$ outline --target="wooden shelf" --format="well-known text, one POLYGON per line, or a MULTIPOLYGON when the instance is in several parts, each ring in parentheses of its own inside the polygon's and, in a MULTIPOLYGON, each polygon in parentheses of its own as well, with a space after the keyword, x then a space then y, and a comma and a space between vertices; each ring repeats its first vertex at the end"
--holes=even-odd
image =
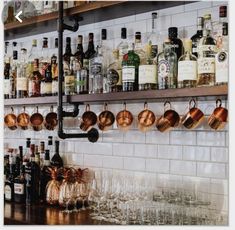
MULTIPOLYGON (((123 92, 100 94, 89 94, 69 96, 64 96, 63 99, 64 103, 68 103, 70 102, 83 104, 86 103, 98 104, 106 102, 116 103, 120 103, 124 101, 132 102, 153 101, 163 101, 167 99, 174 101, 184 101, 190 98, 195 97, 200 98, 204 100, 209 100, 214 97, 218 97, 226 99, 228 94, 228 87, 225 85, 219 86, 196 88, 173 89, 161 90, 137 91, 131 92, 123 92)), ((5 106, 24 105, 56 104, 58 99, 57 100, 57 96, 53 96, 49 97, 26 98, 20 99, 9 99, 5 100, 5 106)))
MULTIPOLYGON (((128 2, 124 0, 122 1, 107 1, 101 2, 103 1, 94 2, 75 7, 69 8, 64 10, 64 16, 69 16, 73 15, 90 11, 99 9, 112 6, 126 2, 128 2)), ((53 12, 51 13, 45 14, 24 19, 22 23, 18 22, 18 21, 5 24, 4 26, 4 30, 6 31, 15 29, 28 26, 39 23, 43 22, 47 22, 51 20, 54 20, 58 18, 58 12, 53 12)))

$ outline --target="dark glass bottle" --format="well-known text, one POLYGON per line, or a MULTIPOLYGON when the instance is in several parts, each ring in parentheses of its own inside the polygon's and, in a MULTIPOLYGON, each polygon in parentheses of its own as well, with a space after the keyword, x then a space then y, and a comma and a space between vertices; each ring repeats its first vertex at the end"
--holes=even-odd
POLYGON ((74 56, 75 56, 75 57, 78 61, 80 65, 80 67, 83 67, 83 60, 85 55, 83 51, 83 37, 82 35, 78 35, 78 40, 77 51, 74 56))
POLYGON ((44 81, 43 92, 42 96, 52 96, 52 78, 51 65, 48 65, 48 67, 45 72, 45 77, 44 81))
POLYGON ((40 202, 45 202, 46 200, 46 188, 47 184, 50 179, 50 175, 49 174, 48 169, 50 166, 50 152, 49 150, 45 150, 45 155, 43 167, 41 168, 40 181, 40 202))
POLYGON ((5 155, 4 156, 4 183, 5 181, 9 176, 10 172, 9 158, 9 155, 7 154, 5 155))
POLYGON ((69 66, 70 61, 70 57, 73 56, 71 48, 71 39, 70 37, 66 37, 66 47, 65 52, 63 56, 64 61, 69 64, 67 65, 69 66))
POLYGON ((4 187, 4 196, 5 200, 10 202, 14 201, 14 186, 15 170, 15 160, 14 156, 10 155, 9 158, 9 175, 7 179, 6 177, 6 179, 4 187))
POLYGON ((177 37, 178 35, 178 28, 176 27, 170 27, 168 30, 168 36, 171 42, 173 50, 176 53, 177 57, 177 62, 178 60, 181 56, 182 56, 184 52, 183 48, 183 44, 181 40, 177 37))
POLYGON ((60 143, 57 139, 55 142, 55 152, 52 158, 51 159, 51 166, 57 167, 58 168, 63 167, 63 161, 60 155, 59 154, 59 145, 60 143))
POLYGON ((84 55, 84 58, 89 60, 92 56, 96 53, 93 40, 94 36, 94 35, 93 33, 89 33, 89 39, 88 48, 84 55))
POLYGON ((19 150, 17 155, 16 156, 16 166, 15 170, 16 172, 16 176, 19 176, 20 174, 21 167, 23 162, 23 146, 19 146, 19 150))
POLYGON ((10 61, 8 57, 7 59, 4 66, 4 99, 9 99, 10 97, 10 61))
POLYGON ((32 204, 37 202, 39 198, 39 185, 40 173, 40 169, 39 165, 35 163, 35 145, 31 143, 30 148, 31 153, 30 158, 30 162, 28 162, 25 168, 25 172, 26 188, 26 204, 32 204))
POLYGON ((203 34, 203 17, 198 17, 197 20, 197 30, 196 34, 191 37, 192 43, 192 54, 196 56, 197 58, 198 56, 198 48, 199 40, 202 38, 203 34))
POLYGON ((23 162, 23 164, 21 166, 20 171, 20 175, 17 176, 14 181, 14 201, 18 203, 25 203, 26 193, 25 185, 26 187, 25 178, 25 167, 27 163, 28 162, 23 162))

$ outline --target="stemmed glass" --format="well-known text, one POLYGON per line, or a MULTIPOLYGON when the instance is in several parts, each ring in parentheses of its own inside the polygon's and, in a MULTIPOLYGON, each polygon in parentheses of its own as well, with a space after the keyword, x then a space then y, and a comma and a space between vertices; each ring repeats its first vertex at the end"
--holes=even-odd
POLYGON ((79 186, 79 190, 80 196, 82 199, 82 206, 81 210, 86 210, 85 203, 86 197, 87 199, 89 192, 88 194, 88 190, 87 187, 85 183, 81 183, 79 186))

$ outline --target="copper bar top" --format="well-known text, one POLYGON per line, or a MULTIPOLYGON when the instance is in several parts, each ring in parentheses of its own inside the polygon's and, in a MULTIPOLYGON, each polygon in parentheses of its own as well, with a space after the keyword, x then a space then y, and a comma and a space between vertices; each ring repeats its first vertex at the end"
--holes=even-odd
POLYGON ((84 210, 77 213, 65 213, 61 212, 62 210, 57 207, 50 206, 41 204, 29 205, 22 204, 10 203, 5 202, 4 207, 4 225, 102 225, 108 225, 109 223, 102 222, 94 220, 93 221, 89 214, 91 212, 88 210, 84 210))

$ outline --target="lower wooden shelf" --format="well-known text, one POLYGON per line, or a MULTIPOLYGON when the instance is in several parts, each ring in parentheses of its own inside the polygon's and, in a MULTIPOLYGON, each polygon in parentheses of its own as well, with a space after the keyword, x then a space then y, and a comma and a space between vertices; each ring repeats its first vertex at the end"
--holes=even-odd
MULTIPOLYGON (((98 94, 88 94, 69 96, 63 96, 63 102, 66 103, 72 102, 73 103, 79 103, 83 104, 88 103, 97 103, 97 104, 105 102, 118 103, 125 101, 131 102, 154 101, 163 101, 164 99, 168 99, 174 101, 184 101, 190 99, 188 98, 196 97, 203 100, 209 100, 213 97, 219 97, 226 100, 228 93, 228 85, 221 85, 223 86, 218 86, 195 88, 172 89, 162 90, 135 91, 131 92, 121 92, 98 94)), ((42 97, 14 99, 6 99, 3 104, 6 106, 25 105, 56 104, 58 100, 57 96, 52 96, 50 97, 42 97)))

